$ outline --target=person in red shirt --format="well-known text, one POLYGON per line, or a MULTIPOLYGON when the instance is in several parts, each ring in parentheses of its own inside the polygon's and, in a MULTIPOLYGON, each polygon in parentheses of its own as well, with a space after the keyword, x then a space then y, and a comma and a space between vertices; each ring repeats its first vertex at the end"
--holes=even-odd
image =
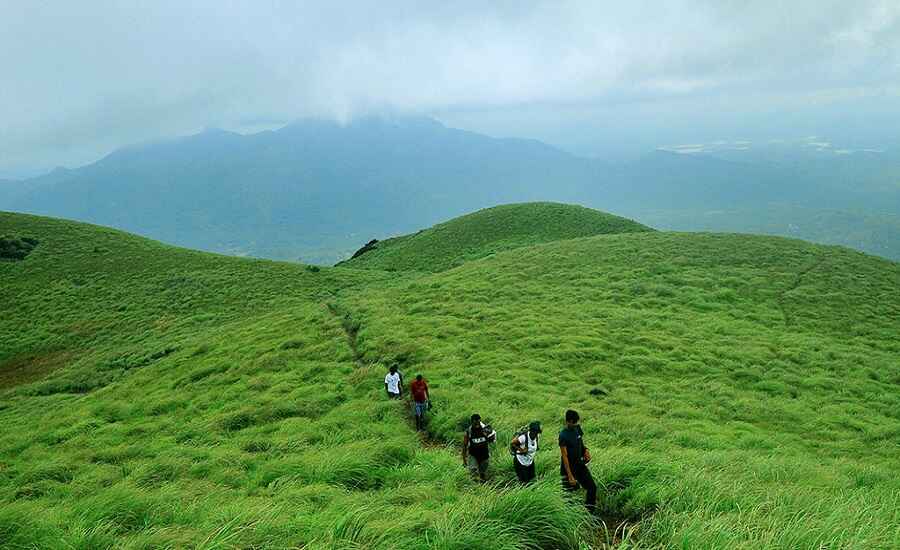
POLYGON ((414 404, 414 413, 416 424, 416 429, 420 430, 424 429, 424 416, 428 407, 429 395, 428 385, 421 374, 417 374, 416 379, 410 383, 410 391, 414 404))

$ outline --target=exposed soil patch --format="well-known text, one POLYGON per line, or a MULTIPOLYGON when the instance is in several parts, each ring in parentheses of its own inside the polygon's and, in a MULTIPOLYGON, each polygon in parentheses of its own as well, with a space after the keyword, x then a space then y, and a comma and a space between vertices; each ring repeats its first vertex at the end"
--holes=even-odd
POLYGON ((352 352, 355 361, 359 367, 366 366, 358 346, 358 334, 360 327, 359 323, 353 320, 349 313, 343 312, 340 309, 335 303, 330 302, 325 305, 331 314, 338 318, 345 333, 347 338, 348 344, 352 352))
POLYGON ((8 388, 42 379, 50 373, 69 364, 74 354, 68 351, 54 351, 40 354, 25 354, 16 356, 0 363, 0 388, 8 388))
MULTIPOLYGON (((607 510, 598 514, 597 518, 599 522, 597 530, 599 540, 603 547, 613 548, 625 541, 633 541, 636 537, 639 525, 639 521, 633 521, 614 511, 607 510)), ((605 495, 598 493, 598 500, 602 502, 605 495)))

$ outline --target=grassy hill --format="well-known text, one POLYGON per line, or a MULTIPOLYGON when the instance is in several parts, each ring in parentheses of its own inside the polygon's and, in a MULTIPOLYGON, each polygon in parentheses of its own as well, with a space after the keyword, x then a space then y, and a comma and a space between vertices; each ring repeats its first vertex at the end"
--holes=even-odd
POLYGON ((647 227, 627 219, 583 207, 555 203, 541 202, 497 206, 466 215, 415 233, 378 242, 375 246, 356 257, 340 264, 348 267, 386 270, 443 271, 470 261, 492 255, 498 252, 542 243, 595 235, 652 231, 647 227))
POLYGON ((894 473, 900 456, 900 357, 900 265, 843 249, 772 237, 641 232, 583 237, 515 248, 443 272, 447 265, 414 264, 418 272, 310 267, 190 252, 96 226, 22 215, 0 214, 0 235, 38 241, 25 260, 0 262, 0 527, 0 548, 281 548, 571 548, 600 547, 610 539, 560 492, 555 434, 566 407, 581 411, 604 515, 614 525, 627 521, 624 548, 894 548, 900 544, 900 485, 894 473), (546 438, 537 459, 539 482, 527 490, 518 487, 502 443, 494 449, 493 484, 471 483, 458 458, 459 425, 478 411, 506 437, 533 417, 544 421, 546 438), (399 364, 408 376, 422 371, 431 382, 436 407, 425 440, 410 427, 407 404, 384 400, 381 379, 389 364, 399 364))
MULTIPOLYGON (((900 543, 900 487, 892 473, 900 456, 900 342, 896 337, 900 308, 900 266, 841 249, 776 238, 724 235, 640 233, 571 240, 512 251, 444 273, 407 282, 387 292, 352 297, 347 305, 359 327, 359 349, 366 361, 398 362, 432 377, 442 411, 477 411, 507 432, 534 417, 558 424, 561 412, 570 406, 581 411, 588 441, 594 450, 593 472, 606 490, 606 513, 641 521, 640 540, 649 546, 754 548, 891 547, 900 543)), ((431 428, 439 439, 454 436, 456 413, 435 418, 431 428)), ((554 478, 559 458, 551 444, 537 462, 548 478, 554 478)))
POLYGON ((382 400, 381 366, 359 366, 341 321, 329 307, 339 293, 354 286, 370 289, 395 283, 397 276, 371 271, 336 270, 224 257, 178 249, 108 229, 60 220, 0 213, 0 234, 35 238, 40 242, 23 261, 0 261, 3 300, 0 304, 0 425, 0 548, 314 547, 417 547, 425 537, 440 547, 476 546, 485 537, 497 548, 517 548, 526 528, 541 528, 539 540, 548 545, 575 546, 575 527, 585 519, 548 486, 524 494, 473 486, 455 456, 441 448, 424 449, 404 418, 406 405, 382 400), (512 513, 522 525, 511 528, 512 513))

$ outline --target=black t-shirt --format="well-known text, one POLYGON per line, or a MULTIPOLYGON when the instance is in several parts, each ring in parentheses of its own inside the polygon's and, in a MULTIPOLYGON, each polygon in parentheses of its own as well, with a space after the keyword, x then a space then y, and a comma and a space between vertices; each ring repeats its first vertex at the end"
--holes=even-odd
MULTIPOLYGON (((569 427, 564 428, 559 434, 559 446, 565 448, 568 456, 568 460, 573 472, 583 465, 584 444, 583 443, 583 432, 579 424, 571 428, 569 427)), ((562 475, 566 475, 565 467, 561 460, 560 470, 562 475)))
POLYGON ((489 442, 493 440, 494 434, 493 430, 487 429, 483 426, 468 427, 466 431, 469 438, 468 454, 480 462, 489 458, 489 442))

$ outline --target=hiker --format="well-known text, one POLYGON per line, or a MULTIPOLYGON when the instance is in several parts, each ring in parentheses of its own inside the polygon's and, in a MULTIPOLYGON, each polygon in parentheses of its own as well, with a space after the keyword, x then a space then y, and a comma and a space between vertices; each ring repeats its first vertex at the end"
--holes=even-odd
POLYGON ((559 434, 559 444, 561 456, 561 464, 560 469, 563 487, 567 491, 576 491, 580 485, 586 489, 586 506, 591 513, 595 512, 597 487, 587 466, 591 459, 589 452, 583 441, 583 432, 579 423, 579 414, 573 410, 567 410, 565 414, 565 427, 559 434))
POLYGON ((462 448, 463 465, 469 469, 474 478, 476 474, 482 482, 486 481, 489 462, 489 443, 496 441, 496 432, 488 425, 482 424, 480 415, 472 414, 470 426, 465 431, 462 448))
POLYGON ((389 398, 398 399, 400 398, 402 390, 402 375, 397 370, 397 366, 391 366, 389 369, 389 373, 384 378, 385 388, 389 398))
POLYGON ((513 454, 513 465, 518 478, 522 483, 529 484, 535 477, 535 473, 534 458, 537 451, 540 435, 542 431, 540 422, 534 421, 529 424, 527 429, 522 431, 513 438, 511 442, 511 451, 513 454))
POLYGON ((425 413, 428 408, 430 397, 427 382, 421 374, 417 374, 415 379, 410 385, 410 391, 413 401, 413 411, 415 418, 416 426, 416 430, 423 430, 425 422, 425 413))

